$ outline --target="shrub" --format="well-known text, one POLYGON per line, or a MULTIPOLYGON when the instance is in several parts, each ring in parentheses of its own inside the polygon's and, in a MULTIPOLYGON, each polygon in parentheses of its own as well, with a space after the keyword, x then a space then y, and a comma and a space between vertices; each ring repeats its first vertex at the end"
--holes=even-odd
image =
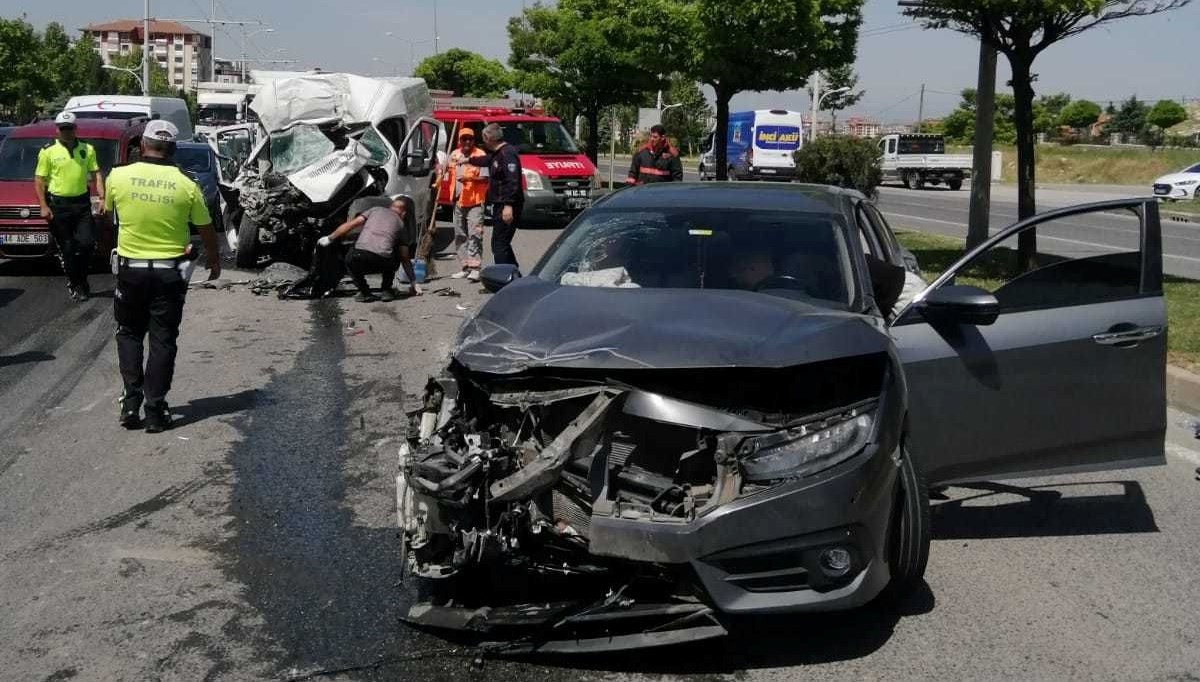
POLYGON ((797 179, 802 182, 830 185, 855 189, 868 196, 874 196, 877 188, 882 182, 881 159, 876 142, 870 139, 834 135, 818 137, 816 141, 806 143, 796 153, 797 179))

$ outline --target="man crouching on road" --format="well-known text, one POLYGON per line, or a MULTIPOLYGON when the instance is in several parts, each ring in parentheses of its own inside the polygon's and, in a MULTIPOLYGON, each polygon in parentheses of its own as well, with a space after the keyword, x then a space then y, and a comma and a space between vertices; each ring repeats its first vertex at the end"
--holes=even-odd
POLYGON ((361 226, 362 230, 353 247, 348 250, 346 257, 346 265, 359 292, 355 299, 360 302, 393 301, 398 296, 392 285, 398 266, 402 266, 410 284, 409 294, 416 297, 422 293, 418 285, 409 252, 409 245, 415 241, 406 221, 407 204, 403 199, 397 198, 387 207, 377 207, 369 209, 339 226, 333 233, 318 240, 319 247, 327 247, 361 226), (382 273, 381 294, 378 298, 372 293, 366 282, 365 274, 382 273))
POLYGON ((188 284, 196 257, 190 244, 189 222, 196 226, 203 240, 211 280, 221 276, 219 249, 202 191, 173 161, 178 133, 174 123, 155 119, 145 126, 141 144, 141 161, 111 171, 105 205, 109 212, 115 209, 119 222, 117 253, 117 286, 114 296, 114 312, 118 328, 116 336, 119 364, 124 386, 119 423, 130 430, 142 426, 141 409, 145 405, 145 432, 158 433, 170 428, 172 419, 166 400, 172 381, 177 351, 177 342, 188 284), (150 340, 149 356, 143 368, 144 342, 148 333, 150 340))

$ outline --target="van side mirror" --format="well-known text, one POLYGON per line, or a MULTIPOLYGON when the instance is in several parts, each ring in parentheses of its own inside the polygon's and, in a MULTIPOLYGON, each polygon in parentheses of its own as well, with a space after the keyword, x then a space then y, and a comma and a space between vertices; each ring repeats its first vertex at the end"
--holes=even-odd
POLYGON ((1000 303, 994 295, 978 287, 963 285, 952 285, 938 288, 929 294, 920 304, 919 308, 923 316, 932 323, 946 322, 985 326, 993 324, 999 316, 1000 303))
POLYGON ((517 266, 509 264, 496 264, 485 267, 481 270, 481 282, 486 290, 491 293, 495 293, 522 276, 517 266))

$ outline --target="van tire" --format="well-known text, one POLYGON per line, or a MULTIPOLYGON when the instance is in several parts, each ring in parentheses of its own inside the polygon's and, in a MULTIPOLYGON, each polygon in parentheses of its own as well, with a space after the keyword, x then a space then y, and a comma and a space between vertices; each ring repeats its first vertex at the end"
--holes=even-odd
POLYGON ((737 181, 738 179, 735 166, 730 165, 727 171, 727 181, 737 181))
POLYGON ((963 179, 959 178, 954 178, 949 180, 948 180, 947 184, 950 190, 955 191, 960 191, 963 185, 963 179))
POLYGON ((235 262, 238 268, 245 269, 254 269, 258 267, 258 252, 260 247, 258 225, 244 214, 239 224, 237 234, 237 248, 235 258, 235 262))
POLYGON ((895 504, 890 522, 887 546, 887 558, 891 575, 891 580, 880 596, 887 601, 900 601, 916 592, 924 583, 923 577, 927 566, 931 541, 931 518, 928 487, 920 468, 907 450, 902 447, 898 476, 895 504))

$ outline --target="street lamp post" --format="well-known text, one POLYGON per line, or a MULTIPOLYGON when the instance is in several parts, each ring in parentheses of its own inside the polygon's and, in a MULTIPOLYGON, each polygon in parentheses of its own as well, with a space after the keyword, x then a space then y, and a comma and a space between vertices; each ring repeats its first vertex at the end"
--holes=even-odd
MULTIPOLYGON (((146 87, 145 82, 136 69, 119 67, 109 64, 102 65, 102 69, 125 73, 133 77, 138 84, 144 95, 148 94, 146 87)), ((144 56, 142 60, 146 60, 144 56)))
POLYGON ((246 80, 247 41, 252 37, 261 33, 272 33, 276 30, 272 28, 265 28, 247 33, 243 28, 243 34, 241 58, 241 82, 245 84, 246 80))
MULTIPOLYGON (((824 102, 825 98, 830 96, 849 92, 851 88, 847 87, 840 88, 837 88, 823 93, 818 100, 817 106, 817 110, 821 110, 821 104, 824 102)), ((814 140, 815 138, 816 121, 814 115, 814 140)), ((836 133, 836 131, 832 130, 832 118, 831 120, 831 132, 836 133)))

